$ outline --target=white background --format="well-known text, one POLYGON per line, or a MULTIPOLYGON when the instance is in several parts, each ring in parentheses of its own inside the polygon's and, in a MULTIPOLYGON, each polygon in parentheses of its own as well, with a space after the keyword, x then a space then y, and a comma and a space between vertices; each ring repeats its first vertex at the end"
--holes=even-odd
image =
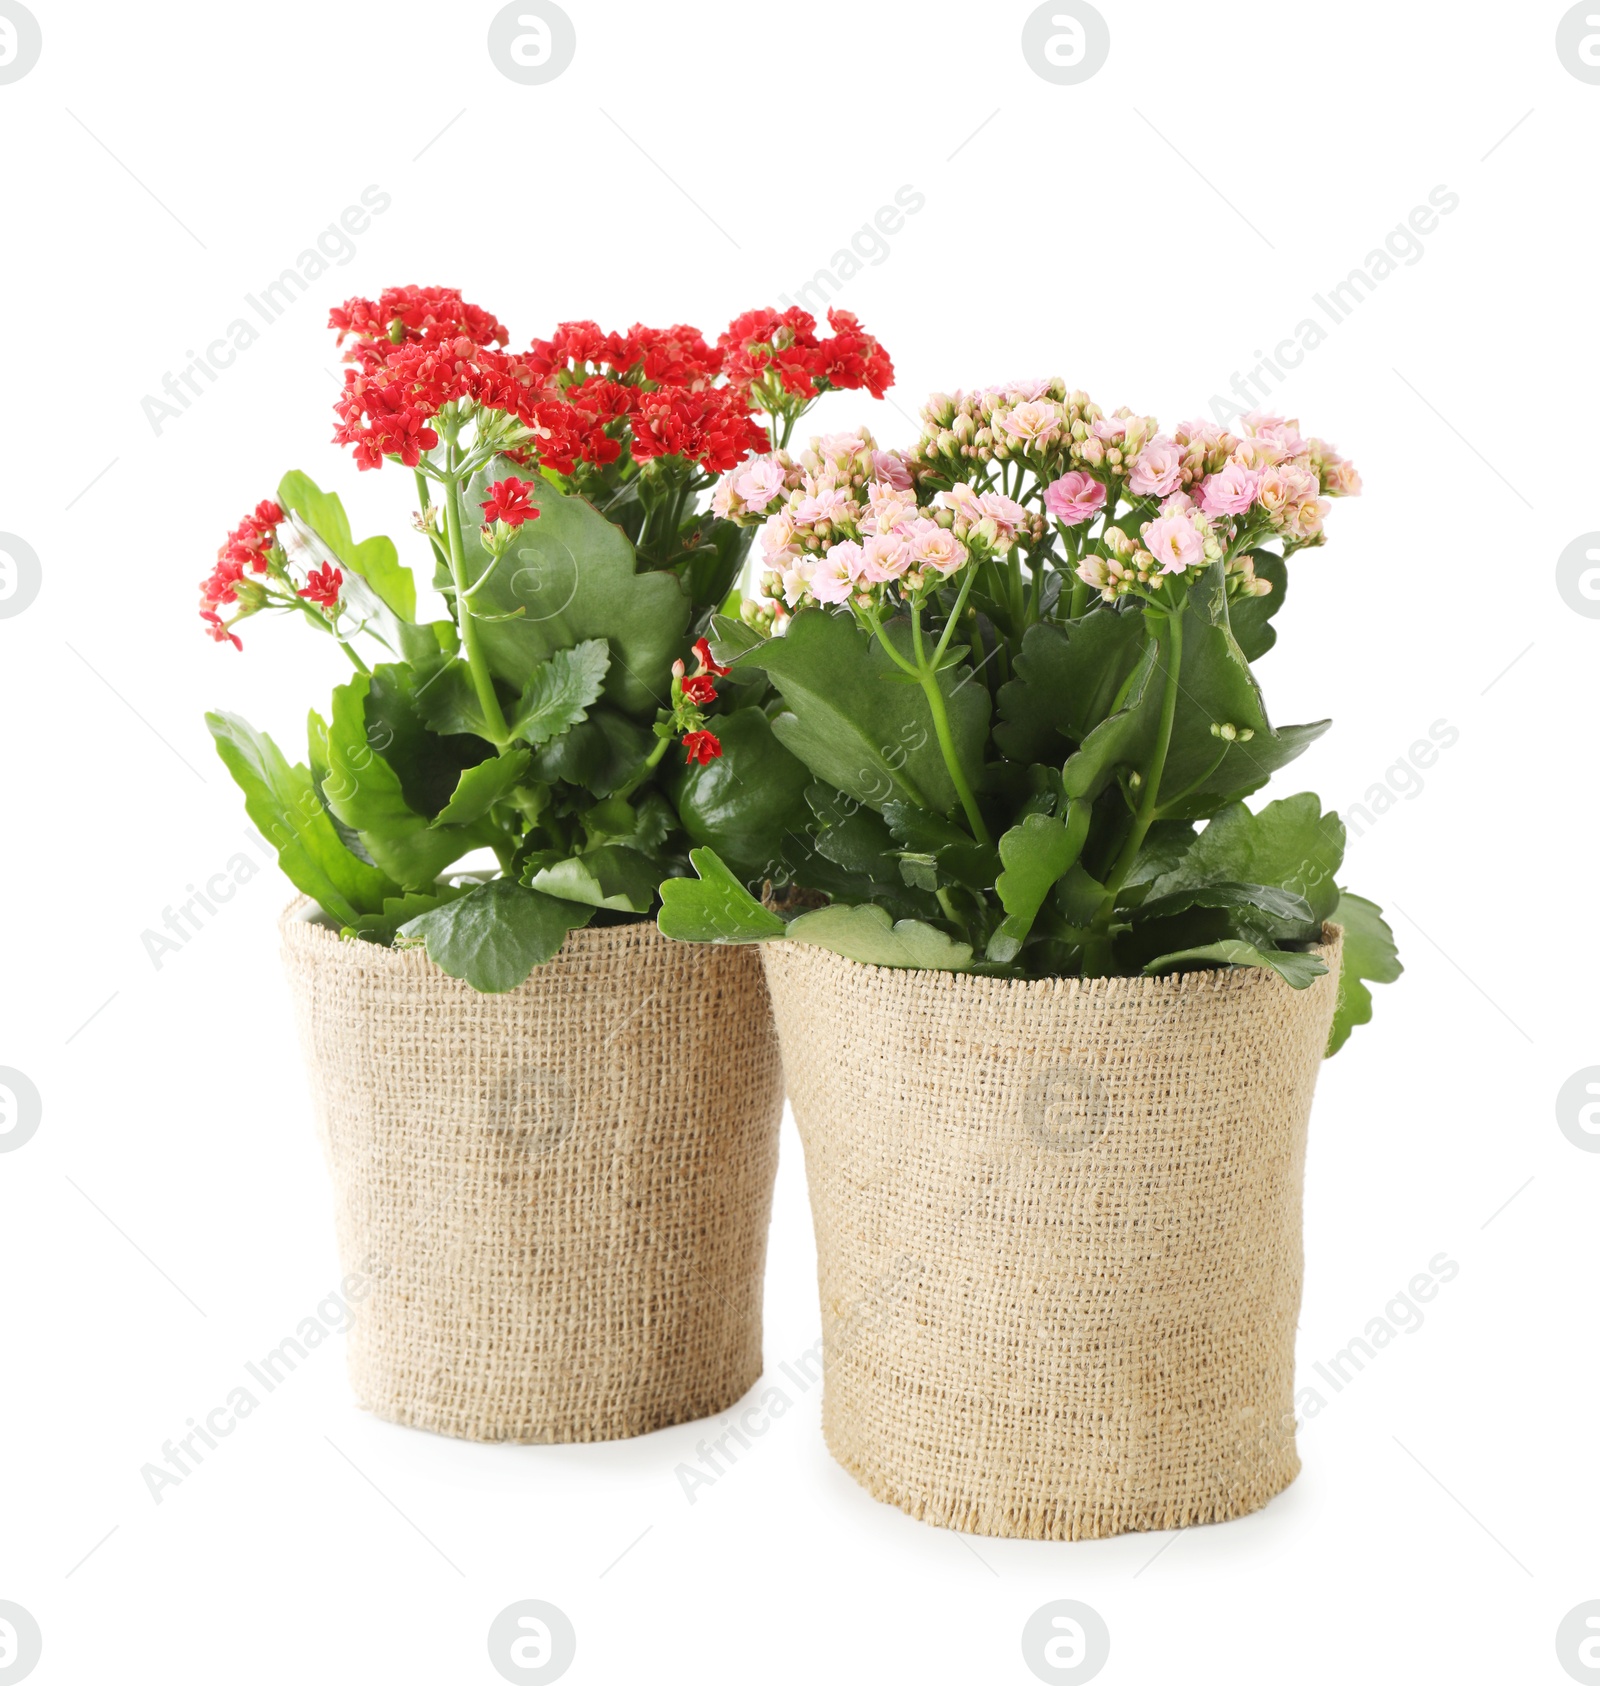
MULTIPOLYGON (((489 5, 70 6, 35 0, 44 56, 0 95, 6 403, 0 413, 0 525, 38 550, 44 581, 35 603, 0 623, 5 929, 0 1055, 43 1094, 38 1134, 0 1161, 0 1590, 43 1627, 39 1682, 491 1682, 486 1630, 513 1599, 549 1599, 577 1626, 573 1681, 1027 1681, 1020 1630, 1046 1599, 1081 1598, 1110 1624, 1111 1682, 1564 1681, 1553 1638, 1562 1615, 1600 1592, 1596 1547, 1596 1156, 1557 1129, 1557 1089, 1600 1056, 1593 975, 1597 622, 1557 593, 1556 557, 1599 523, 1591 195, 1600 92, 1562 66, 1555 7, 1102 3, 1112 53, 1091 81, 1055 87, 1022 60, 1023 4, 678 6, 569 0, 578 55, 556 82, 519 87, 488 61, 489 5), (1346 810, 1382 780, 1411 789, 1352 843, 1346 877, 1390 911, 1409 970, 1322 1078, 1311 1129, 1301 1384, 1441 1251, 1460 1273, 1302 1432, 1303 1476, 1263 1513, 1222 1527, 1072 1546, 965 1538, 875 1504, 826 1455, 815 1389, 691 1506, 674 1475, 705 1427, 588 1448, 488 1449, 395 1429, 356 1412, 332 1341, 158 1507, 139 1473, 337 1284, 329 1201, 276 955, 282 880, 265 870, 158 971, 141 934, 243 847, 243 805, 212 754, 201 711, 230 706, 289 742, 341 673, 338 651, 289 625, 252 623, 243 656, 203 640, 194 595, 225 531, 292 466, 341 489, 361 531, 404 531, 408 476, 356 473, 329 442, 337 368, 327 306, 400 281, 458 285, 526 340, 566 317, 721 326, 802 283, 907 183, 927 203, 839 295, 890 348, 900 377, 890 405, 836 395, 817 419, 904 442, 926 391, 1045 373, 1173 423, 1197 412, 1301 320, 1438 185, 1461 202, 1289 378, 1275 404, 1357 460, 1367 493, 1333 509, 1330 546, 1302 557, 1262 681, 1279 722, 1334 716, 1335 729, 1277 783, 1346 810), (338 265, 158 435, 140 404, 373 183, 393 200, 338 265), (1396 766, 1438 720, 1460 736, 1420 777, 1396 766)), ((786 1123, 766 1295, 768 1376, 817 1340, 813 1253, 798 1144, 786 1123)))

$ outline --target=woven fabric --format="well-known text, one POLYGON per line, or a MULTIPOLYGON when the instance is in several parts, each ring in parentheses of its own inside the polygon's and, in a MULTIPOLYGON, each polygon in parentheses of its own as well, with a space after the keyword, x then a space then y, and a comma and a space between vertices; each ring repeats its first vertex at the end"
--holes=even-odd
POLYGON ((571 933, 560 953, 512 993, 484 996, 438 970, 420 948, 396 950, 350 940, 299 916, 301 902, 282 919, 283 950, 334 1195, 343 1268, 371 1281, 348 1337, 348 1368, 360 1404, 386 1419, 474 1440, 587 1442, 635 1435, 723 1410, 747 1390, 762 1370, 762 1283, 782 1106, 782 1072, 759 960, 754 951, 673 943, 646 922, 571 933))
POLYGON ((975 1533, 1039 1539, 1079 1539, 1220 1520, 1258 1509, 1299 1472, 1293 1429, 1293 1351, 1302 1280, 1301 1204, 1308 1115, 1335 1003, 1340 936, 1331 926, 1318 952, 1333 970, 1301 992, 1263 970, 1215 970, 1162 979, 1016 981, 865 966, 805 944, 769 944, 763 952, 809 1184, 817 1246, 825 1367, 823 1427, 832 1455, 875 1496, 929 1522, 975 1533))

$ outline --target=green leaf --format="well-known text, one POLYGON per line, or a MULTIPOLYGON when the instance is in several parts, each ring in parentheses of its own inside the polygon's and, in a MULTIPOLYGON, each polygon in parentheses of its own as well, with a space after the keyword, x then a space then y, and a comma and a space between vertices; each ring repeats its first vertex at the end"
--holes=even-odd
POLYGON ((536 871, 529 880, 530 887, 561 899, 616 911, 646 913, 654 903, 662 868, 647 856, 624 845, 605 845, 579 856, 571 856, 536 871))
POLYGON ((495 879, 400 926, 400 935, 424 941, 430 958, 446 973, 463 980, 482 993, 504 993, 523 983, 534 968, 558 953, 569 931, 583 927, 592 917, 592 909, 544 895, 503 877, 495 879))
POLYGON ((502 755, 482 762, 464 771, 450 800, 432 821, 434 828, 450 824, 466 825, 478 820, 515 787, 525 774, 531 755, 527 749, 512 749, 502 755))
POLYGON ((415 706, 421 718, 432 732, 443 735, 471 734, 484 739, 491 739, 491 729, 482 710, 468 664, 461 659, 448 659, 430 664, 427 669, 418 669, 412 690, 415 706))
POLYGON ((429 730, 421 703, 434 694, 428 690, 429 673, 406 664, 385 663, 374 666, 364 707, 368 744, 389 762, 399 779, 407 803, 421 814, 433 816, 449 801, 462 773, 495 753, 486 736, 458 730, 452 725, 429 730))
POLYGON ((918 852, 932 854, 941 872, 959 883, 978 891, 989 891, 1001 869, 1000 857, 994 845, 980 844, 958 825, 906 802, 892 800, 881 805, 883 818, 894 838, 918 852))
POLYGON ((1393 935, 1376 904, 1347 892, 1341 893, 1330 918, 1343 929, 1342 960, 1337 1002, 1326 1054, 1331 1056, 1345 1044, 1354 1026, 1371 1021, 1372 999, 1368 982, 1391 983, 1403 973, 1393 935))
POLYGON ((727 943, 759 942, 786 935, 786 923, 756 900, 710 848, 691 849, 689 858, 698 878, 670 878, 660 885, 661 907, 657 923, 664 935, 681 941, 727 943))
POLYGON ((583 788, 597 798, 607 797, 634 779, 658 741, 651 730, 599 704, 590 710, 589 717, 553 739, 537 751, 531 766, 532 775, 544 783, 563 782, 583 788))
POLYGON ((604 638, 585 641, 568 650, 557 650, 534 670, 525 686, 510 725, 511 736, 521 738, 537 748, 587 717, 587 710, 600 696, 610 663, 610 649, 604 638))
POLYGON ((479 637, 493 674, 521 693, 537 667, 554 653, 588 640, 608 639, 612 655, 604 696, 616 707, 633 715, 650 715, 669 698, 671 661, 681 648, 691 612, 690 598, 675 576, 667 572, 637 573, 634 549, 621 530, 582 498, 565 496, 544 480, 533 481, 530 499, 541 515, 518 529, 506 553, 492 567, 480 540, 481 504, 487 485, 508 475, 526 478, 526 471, 498 457, 475 476, 462 497, 464 550, 469 584, 490 570, 472 603, 480 615, 513 615, 512 619, 479 622, 479 637))
POLYGON ((1090 808, 1088 803, 1071 802, 1066 821, 1035 813, 1002 835, 998 848, 1005 870, 999 875, 994 888, 1008 916, 992 935, 985 950, 987 959, 1008 964, 1020 952, 1040 909, 1056 883, 1078 859, 1089 831, 1090 808))
MULTIPOLYGON (((939 748, 928 703, 919 685, 910 683, 876 641, 847 616, 807 608, 794 616, 784 637, 759 642, 736 658, 738 666, 765 669, 787 707, 773 722, 774 736, 821 780, 877 809, 897 797, 938 815, 953 810, 957 794, 939 748)), ((958 758, 975 784, 980 772, 990 707, 988 691, 961 669, 946 669, 938 675, 958 758)), ((888 636, 902 644, 910 635, 904 626, 890 626, 888 636)))
MULTIPOLYGON (((1276 730, 1268 722, 1258 687, 1227 624, 1227 604, 1210 575, 1194 586, 1184 611, 1178 706, 1160 785, 1158 817, 1178 820, 1202 818, 1263 786, 1274 771, 1295 758, 1327 729, 1328 721, 1276 730)), ((1165 616, 1147 610, 1145 651, 1120 695, 1117 709, 1091 730, 1063 770, 1063 782, 1070 796, 1093 798, 1120 774, 1125 775, 1148 764, 1159 731, 1170 633, 1165 616)))
POLYGON ((1135 767, 1148 759, 1154 745, 1160 706, 1161 673, 1157 670, 1162 648, 1152 639, 1146 646, 1129 679, 1120 706, 1086 734, 1079 749, 1066 761, 1063 771, 1063 788, 1070 799, 1092 801, 1111 783, 1119 768, 1135 767))
POLYGON ((315 788, 309 768, 288 763, 269 735, 259 733, 239 716, 214 711, 205 717, 221 759, 245 795, 247 814, 260 832, 276 847, 280 865, 293 884, 342 925, 365 914, 382 910, 385 900, 398 894, 401 887, 380 869, 360 860, 345 847, 315 788))
POLYGON ((1125 883, 1121 900, 1141 900, 1153 882, 1175 869, 1192 845, 1196 835, 1192 822, 1158 821, 1152 824, 1125 883))
POLYGON ((389 538, 379 535, 356 544, 340 500, 335 494, 322 492, 310 478, 300 471, 290 471, 280 482, 276 500, 287 510, 295 514, 345 574, 353 574, 365 580, 382 604, 403 622, 414 622, 416 610, 415 583, 409 568, 399 562, 395 546, 389 538))
POLYGON ((714 658, 719 665, 731 666, 742 656, 768 642, 763 635, 736 618, 723 614, 713 615, 708 641, 714 658))
POLYGON ((1239 802, 1217 813, 1179 861, 1151 885, 1150 898, 1167 897, 1179 891, 1223 882, 1278 886, 1306 899, 1312 919, 1320 922, 1330 917, 1339 894, 1334 879, 1344 857, 1345 829, 1337 813, 1324 813, 1315 794, 1303 793, 1266 804, 1257 814, 1239 802))
POLYGON ((1061 761, 1071 742, 1079 742, 1118 707, 1118 698, 1142 658, 1146 633, 1141 615, 1099 607, 1069 627, 1041 622, 1027 628, 1014 664, 1016 677, 1000 688, 997 700, 1003 723, 995 727, 995 743, 1008 758, 1019 761, 1061 761))
POLYGON ((699 528, 699 541, 675 567, 696 607, 721 603, 738 577, 754 535, 753 530, 722 519, 703 520, 699 528))
POLYGON ((1314 921, 1310 904, 1300 895, 1276 886, 1246 883, 1219 883, 1200 886, 1145 900, 1133 913, 1135 924, 1148 920, 1169 918, 1196 908, 1245 911, 1250 922, 1275 936, 1307 941, 1320 933, 1320 921, 1314 921))
POLYGON ((401 925, 434 908, 468 893, 476 886, 472 883, 450 884, 442 882, 428 889, 408 892, 402 896, 385 899, 381 913, 363 915, 341 929, 341 936, 362 938, 387 944, 392 942, 401 925))
POLYGON ((764 712, 752 705, 718 717, 713 724, 724 753, 704 765, 677 766, 676 755, 664 782, 692 844, 710 848, 744 874, 767 873, 779 861, 784 833, 805 829, 809 816, 804 794, 812 775, 776 741, 764 712))
POLYGON ((407 803, 399 779, 390 764, 371 747, 364 708, 372 676, 358 673, 352 681, 335 689, 330 719, 325 725, 315 713, 310 716, 312 736, 319 737, 328 773, 323 788, 324 798, 336 818, 356 832, 374 862, 407 889, 430 886, 444 868, 483 841, 478 835, 460 826, 434 826, 407 803))
POLYGON ((1250 552, 1257 577, 1269 581, 1273 588, 1268 594, 1258 597, 1237 599, 1228 607, 1233 634, 1247 660, 1255 662, 1276 643, 1277 631, 1270 623, 1273 616, 1281 609, 1287 592, 1288 575, 1284 560, 1274 553, 1257 549, 1250 552))
POLYGON ((1304 989, 1329 969, 1316 955, 1260 947, 1241 940, 1229 939, 1161 956, 1143 967, 1146 976, 1183 966, 1227 965, 1268 968, 1276 972, 1295 989, 1304 989))
POLYGON ((785 934, 793 940, 811 943, 863 963, 890 967, 959 971, 970 968, 973 953, 969 944, 959 943, 932 925, 909 919, 894 921, 886 910, 870 903, 851 906, 830 906, 802 914, 790 923, 785 934))

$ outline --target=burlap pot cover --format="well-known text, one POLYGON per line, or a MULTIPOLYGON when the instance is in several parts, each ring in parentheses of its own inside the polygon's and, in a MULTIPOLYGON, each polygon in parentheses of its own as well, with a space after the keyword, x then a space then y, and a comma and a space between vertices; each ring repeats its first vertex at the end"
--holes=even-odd
POLYGON ((646 922, 572 933, 560 953, 514 992, 486 997, 440 971, 420 948, 396 950, 341 938, 295 903, 282 918, 283 951, 334 1193, 340 1260, 365 1285, 348 1338, 349 1373, 360 1404, 391 1421, 484 1441, 571 1442, 628 1437, 723 1410, 749 1389, 762 1370, 762 1285, 782 1105, 782 1072, 759 960, 754 951, 673 943, 646 922))
POLYGON ((1216 970, 1163 979, 1012 981, 865 966, 805 944, 768 944, 764 959, 807 1170, 817 1243, 824 1354, 823 1428, 831 1453, 873 1495, 926 1521, 975 1533, 1038 1539, 1082 1539, 1231 1518, 1261 1507, 1299 1472, 1293 1429, 1293 1351, 1302 1280, 1301 1203, 1308 1114, 1334 1008, 1340 936, 1331 926, 1319 952, 1333 971, 1300 992, 1265 970, 1216 970))

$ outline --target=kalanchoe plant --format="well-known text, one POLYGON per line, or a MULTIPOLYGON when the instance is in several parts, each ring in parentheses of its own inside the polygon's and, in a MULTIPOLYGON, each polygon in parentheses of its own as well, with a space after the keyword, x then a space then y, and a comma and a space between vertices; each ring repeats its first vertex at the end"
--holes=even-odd
POLYGON ((569 929, 650 915, 661 879, 686 872, 691 834, 676 807, 688 774, 723 756, 710 709, 722 674, 702 634, 743 567, 750 532, 703 506, 719 475, 783 438, 822 391, 863 387, 879 396, 893 378, 887 354, 847 313, 831 312, 827 337, 804 312, 752 312, 712 345, 691 327, 606 333, 590 322, 567 323, 525 352, 506 352, 506 328, 452 289, 404 287, 332 311, 349 362, 335 436, 367 470, 392 462, 413 471, 416 527, 449 614, 419 621, 416 581, 388 537, 355 540, 340 500, 295 471, 231 533, 202 589, 201 616, 212 638, 241 647, 240 623, 271 609, 297 615, 338 642, 355 672, 309 720, 308 764, 291 764, 269 737, 228 713, 207 716, 220 753, 290 879, 352 938, 424 943, 439 966, 484 991, 509 990, 558 950, 569 929), (485 870, 464 869, 473 854, 495 862, 485 870))
POLYGON ((698 877, 665 884, 660 928, 676 938, 746 942, 785 935, 879 965, 971 970, 1009 978, 1151 974, 1229 965, 1268 966, 1299 989, 1327 969, 1312 949, 1328 920, 1345 928, 1344 964, 1331 1050, 1371 1014, 1367 982, 1399 975, 1393 941, 1377 907, 1338 888, 1345 828, 1309 794, 1250 809, 1244 802, 1329 725, 1272 726, 1250 664, 1270 650, 1294 555, 1322 544, 1329 497, 1359 492, 1355 468, 1290 420, 1254 413, 1237 435, 1201 421, 1162 434, 1153 418, 1103 411, 1056 380, 929 400, 918 445, 904 454, 881 451, 866 433, 821 438, 796 457, 780 449, 729 474, 712 500, 719 514, 762 530, 762 594, 713 626, 712 651, 758 705, 730 716, 767 751, 736 791, 716 768, 700 770, 701 799, 688 807, 698 877))

